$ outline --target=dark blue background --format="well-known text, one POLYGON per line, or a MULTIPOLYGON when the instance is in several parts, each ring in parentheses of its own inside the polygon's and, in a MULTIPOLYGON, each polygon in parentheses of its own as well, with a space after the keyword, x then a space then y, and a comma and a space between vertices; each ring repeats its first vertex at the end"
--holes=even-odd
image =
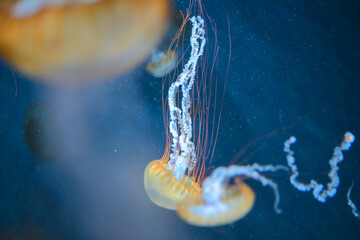
MULTIPOLYGON (((352 200, 360 207, 359 144, 356 140, 351 150, 345 153, 345 161, 341 163, 339 173, 341 181, 337 195, 323 204, 315 200, 311 193, 300 193, 289 184, 289 173, 280 172, 266 175, 279 184, 283 214, 277 215, 272 208, 274 197, 272 191, 256 182, 248 181, 258 195, 253 210, 243 219, 227 226, 214 228, 198 228, 185 224, 174 212, 159 208, 149 201, 143 188, 143 170, 150 161, 161 157, 165 144, 161 104, 161 80, 149 76, 142 67, 118 79, 77 89, 59 89, 30 81, 16 71, 17 93, 15 97, 15 80, 10 69, 1 62, 0 71, 0 200, 0 239, 8 239, 16 234, 44 236, 40 239, 288 239, 360 239, 360 220, 355 218, 347 204, 346 193, 353 181, 355 185, 352 192, 352 200), (23 119, 27 109, 37 101, 45 101, 53 106, 65 131, 65 149, 61 157, 50 163, 39 162, 29 152, 24 142, 22 132, 23 119)), ((340 143, 346 130, 360 137, 360 14, 360 1, 312 1, 204 1, 207 12, 216 21, 219 50, 217 85, 224 86, 229 52, 228 23, 230 23, 232 49, 219 134, 212 166, 229 165, 233 156, 240 155, 233 164, 286 164, 283 142, 293 134, 299 139, 294 148, 301 175, 299 179, 306 182, 313 178, 322 183, 327 183, 328 162, 334 147, 340 143), (236 154, 250 142, 249 146, 243 154, 236 154)), ((212 51, 215 38, 209 33, 208 45, 212 51)), ((178 9, 186 9, 187 3, 176 3, 178 9)))

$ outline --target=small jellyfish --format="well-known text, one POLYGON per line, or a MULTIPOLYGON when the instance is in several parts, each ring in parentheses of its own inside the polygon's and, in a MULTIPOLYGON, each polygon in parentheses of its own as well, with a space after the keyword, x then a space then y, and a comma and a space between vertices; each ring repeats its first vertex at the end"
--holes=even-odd
POLYGON ((169 4, 169 0, 78 0, 74 1, 64 0, 2 0, 0 4, 0 54, 12 65, 37 80, 49 83, 65 83, 69 84, 94 80, 102 80, 125 72, 134 68, 148 57, 161 38, 167 22, 169 4))
POLYGON ((146 67, 147 72, 151 74, 151 75, 155 77, 160 78, 171 72, 177 65, 178 59, 178 55, 175 50, 170 50, 166 53, 165 53, 161 51, 154 51, 151 58, 146 67))
POLYGON ((175 8, 171 8, 170 13, 170 19, 167 25, 166 31, 160 45, 154 50, 151 57, 146 66, 146 69, 149 74, 155 77, 160 78, 165 76, 170 73, 177 67, 179 59, 178 58, 179 44, 178 46, 180 40, 183 43, 187 42, 190 38, 191 32, 191 26, 185 18, 181 11, 175 8))
POLYGON ((28 109, 24 118, 23 131, 25 141, 28 148, 35 158, 41 161, 48 162, 53 160, 57 158, 61 153, 63 148, 64 140, 61 128, 58 121, 56 114, 49 104, 41 102, 37 102, 28 109))

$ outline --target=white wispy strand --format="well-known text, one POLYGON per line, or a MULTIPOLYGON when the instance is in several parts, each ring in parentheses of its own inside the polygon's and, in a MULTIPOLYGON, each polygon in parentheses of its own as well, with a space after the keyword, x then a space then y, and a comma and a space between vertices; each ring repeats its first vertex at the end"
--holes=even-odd
POLYGON ((251 178, 260 182, 264 186, 270 186, 275 194, 274 210, 278 213, 282 212, 281 211, 278 206, 280 201, 280 197, 277 184, 271 180, 260 174, 260 173, 265 172, 274 172, 280 170, 288 170, 287 166, 277 165, 268 165, 262 166, 256 163, 255 164, 246 166, 241 166, 233 165, 226 168, 222 167, 217 168, 209 177, 204 180, 203 185, 203 197, 204 201, 208 204, 221 204, 221 198, 226 188, 228 181, 232 178, 238 176, 245 176, 251 178))
POLYGON ((360 219, 360 216, 358 210, 356 206, 353 202, 350 197, 351 193, 354 183, 353 182, 347 193, 348 206, 349 204, 350 208, 351 206, 352 212, 355 217, 360 219))
POLYGON ((200 16, 190 18, 193 25, 191 39, 190 38, 191 46, 191 55, 182 72, 174 83, 171 84, 168 93, 168 99, 170 114, 169 130, 171 134, 172 138, 171 152, 170 157, 169 166, 173 171, 175 177, 179 180, 182 178, 186 170, 191 171, 196 160, 195 147, 192 141, 192 122, 190 114, 191 100, 190 91, 193 86, 196 72, 196 68, 199 57, 203 54, 203 50, 206 42, 205 36, 204 21, 200 16), (182 97, 181 102, 181 110, 178 106, 176 101, 180 86, 181 86, 182 97))
POLYGON ((330 170, 328 174, 330 181, 327 185, 327 189, 324 189, 323 185, 314 180, 310 180, 310 184, 305 184, 297 180, 297 178, 299 175, 298 169, 295 163, 294 152, 290 148, 291 145, 296 142, 296 138, 292 136, 284 143, 284 152, 288 154, 286 156, 288 164, 292 172, 290 179, 291 184, 300 191, 312 191, 313 195, 317 200, 321 202, 325 202, 328 197, 332 197, 336 194, 340 181, 338 174, 339 169, 338 164, 343 160, 343 156, 342 151, 350 149, 351 145, 355 139, 355 137, 351 132, 346 132, 343 140, 340 146, 335 147, 332 158, 329 161, 330 166, 330 170))

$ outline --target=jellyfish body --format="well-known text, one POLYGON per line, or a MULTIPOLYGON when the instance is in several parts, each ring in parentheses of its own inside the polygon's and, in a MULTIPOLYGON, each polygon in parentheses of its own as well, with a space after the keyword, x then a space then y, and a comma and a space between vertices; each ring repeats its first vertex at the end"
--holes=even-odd
POLYGON ((229 180, 234 177, 238 176, 243 177, 247 177, 261 182, 263 186, 270 186, 273 190, 275 195, 274 210, 278 213, 282 212, 278 207, 280 199, 277 184, 260 173, 267 172, 275 172, 279 170, 287 170, 287 166, 277 165, 259 165, 256 163, 252 165, 244 166, 233 165, 228 167, 217 167, 212 174, 203 181, 201 196, 180 202, 178 206, 177 211, 180 217, 190 224, 198 226, 219 226, 231 223, 240 219, 249 213, 253 206, 255 198, 255 195, 252 189, 247 185, 240 181, 234 186, 229 185, 229 180))
POLYGON ((155 160, 150 162, 146 168, 144 174, 144 183, 145 189, 151 201, 159 206, 169 209, 174 210, 177 208, 178 203, 186 199, 190 199, 200 194, 200 186, 195 182, 193 178, 185 175, 181 181, 175 178, 171 170, 168 169, 166 164, 165 164, 160 160, 155 160))
MULTIPOLYGON (((196 180, 199 179, 197 173, 192 172, 197 162, 195 146, 192 140, 192 122, 190 113, 191 103, 191 96, 190 91, 194 83, 194 77, 196 73, 196 66, 201 55, 202 55, 206 40, 205 38, 204 21, 200 16, 190 18, 193 25, 191 40, 190 40, 192 49, 190 58, 184 67, 183 71, 176 80, 171 85, 168 92, 168 100, 170 116, 169 129, 171 136, 171 145, 166 146, 165 154, 160 161, 156 160, 151 162, 146 168, 144 174, 144 185, 149 198, 157 205, 170 209, 176 209, 178 202, 186 198, 190 198, 198 194, 200 189, 196 180), (180 88, 181 86, 181 105, 179 102, 180 88)), ((170 141, 168 138, 168 145, 170 141)))
POLYGON ((158 78, 163 77, 167 74, 171 72, 176 67, 178 60, 178 55, 175 50, 169 50, 166 54, 162 51, 158 51, 154 52, 151 59, 146 66, 146 68, 147 72, 151 74, 153 76, 158 78))
POLYGON ((159 78, 164 77, 172 72, 177 66, 179 61, 178 54, 178 48, 176 42, 178 42, 179 36, 182 36, 182 43, 186 43, 189 41, 191 32, 191 24, 184 20, 184 15, 181 14, 181 11, 173 7, 170 11, 170 17, 166 31, 159 47, 152 52, 152 55, 146 66, 146 71, 154 77, 159 78))
POLYGON ((67 1, 65 5, 45 6, 29 16, 18 17, 13 15, 13 11, 16 1, 5 0, 0 3, 0 52, 8 62, 27 74, 43 81, 49 82, 64 83, 82 82, 94 79, 103 79, 130 70, 146 59, 161 38, 167 20, 169 0, 106 0, 75 2, 67 1))
POLYGON ((198 60, 202 55, 206 41, 205 34, 204 20, 199 16, 190 18, 193 26, 190 39, 191 49, 191 54, 181 73, 170 86, 168 91, 169 119, 169 133, 165 153, 162 159, 153 161, 146 167, 144 175, 144 183, 147 194, 154 203, 162 207, 170 209, 176 209, 179 215, 188 223, 199 226, 217 226, 227 224, 242 218, 252 209, 255 197, 254 192, 246 184, 242 183, 235 186, 228 186, 229 179, 236 176, 247 176, 260 181, 265 185, 270 185, 277 191, 277 185, 256 172, 277 170, 278 168, 270 166, 264 168, 258 165, 241 167, 235 166, 227 168, 220 167, 215 170, 212 175, 204 180, 201 187, 199 186, 204 174, 200 165, 204 161, 199 161, 192 138, 193 134, 192 124, 193 120, 190 113, 192 105, 192 95, 190 91, 194 84, 198 60))
POLYGON ((185 221, 190 224, 197 226, 211 227, 212 226, 219 226, 231 223, 240 219, 247 215, 251 210, 253 206, 255 198, 255 195, 252 189, 244 183, 241 183, 234 186, 228 187, 223 193, 220 201, 209 204, 203 199, 201 195, 181 201, 177 208, 178 215, 185 221))

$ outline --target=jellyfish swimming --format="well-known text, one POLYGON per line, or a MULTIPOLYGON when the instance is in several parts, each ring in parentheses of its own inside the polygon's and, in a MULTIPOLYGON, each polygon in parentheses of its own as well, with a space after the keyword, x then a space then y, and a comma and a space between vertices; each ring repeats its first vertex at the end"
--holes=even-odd
POLYGON ((178 62, 178 55, 176 51, 174 50, 169 50, 168 52, 164 53, 165 52, 159 50, 155 50, 152 54, 151 60, 147 63, 146 68, 147 72, 149 73, 153 76, 159 78, 164 76, 172 71, 176 66, 178 62))
POLYGON ((178 77, 176 81, 171 84, 168 94, 168 101, 170 116, 169 130, 172 137, 171 152, 167 149, 161 160, 156 160, 149 163, 144 172, 144 181, 145 189, 150 199, 156 204, 162 207, 170 209, 176 209, 178 202, 186 198, 194 197, 200 193, 199 185, 194 176, 190 174, 194 167, 196 162, 195 144, 192 141, 192 120, 190 114, 191 103, 190 94, 195 79, 196 69, 199 58, 202 54, 206 42, 204 26, 204 20, 200 17, 192 17, 191 20, 193 26, 191 38, 191 55, 182 72, 178 77), (182 95, 181 108, 179 108, 177 103, 180 86, 182 95))
POLYGON ((190 112, 192 102, 190 92, 195 80, 196 69, 199 57, 201 56, 206 42, 204 26, 204 20, 200 17, 194 17, 190 19, 193 25, 191 40, 191 56, 177 80, 171 84, 168 94, 168 100, 170 116, 169 129, 172 138, 171 147, 166 150, 162 159, 150 162, 146 168, 144 174, 144 181, 145 189, 150 199, 156 204, 162 207, 170 209, 176 209, 181 217, 189 223, 200 226, 216 226, 232 222, 246 215, 252 208, 255 196, 253 191, 245 183, 239 184, 233 187, 227 188, 227 181, 232 177, 239 175, 245 175, 260 181, 265 185, 269 185, 273 188, 276 195, 276 209, 278 201, 278 193, 276 184, 258 173, 265 171, 275 171, 287 167, 279 166, 260 166, 256 164, 252 166, 232 166, 229 171, 225 171, 224 168, 219 168, 208 178, 200 186, 200 181, 196 181, 192 172, 197 161, 195 146, 192 140, 192 120, 190 112), (178 101, 180 88, 181 88, 181 107, 180 109, 178 101), (225 211, 223 206, 228 205, 225 211), (206 206, 211 202, 211 207, 206 206), (215 207, 215 203, 220 203, 215 207), (223 200, 226 204, 220 201, 223 200))
POLYGON ((330 179, 326 189, 314 180, 309 184, 304 184, 296 180, 298 174, 293 153, 289 146, 295 142, 295 137, 291 138, 284 143, 284 150, 287 154, 288 166, 280 165, 261 165, 257 164, 241 166, 235 165, 216 168, 211 175, 203 180, 194 176, 193 170, 198 161, 194 143, 192 139, 193 133, 191 113, 192 101, 190 91, 193 87, 198 61, 202 54, 206 42, 205 35, 204 20, 199 16, 191 18, 193 26, 191 38, 191 52, 190 57, 183 70, 176 80, 171 85, 168 92, 168 102, 170 115, 169 128, 171 142, 167 142, 165 153, 161 159, 150 162, 147 166, 144 173, 144 185, 148 196, 155 204, 168 209, 176 210, 179 216, 186 222, 192 225, 206 227, 219 226, 232 223, 246 216, 253 209, 255 198, 255 193, 245 182, 239 181, 235 184, 230 184, 232 178, 239 177, 252 179, 272 188, 275 196, 274 209, 277 214, 281 212, 279 207, 280 197, 278 186, 274 181, 263 175, 267 172, 275 172, 281 170, 291 170, 290 182, 300 191, 308 191, 313 190, 314 197, 324 203, 326 198, 334 196, 340 180, 337 174, 338 168, 337 164, 343 160, 343 151, 348 150, 355 139, 354 135, 349 132, 345 134, 343 141, 339 147, 335 147, 333 155, 329 162, 331 169, 328 175, 330 179))
MULTIPOLYGON (((246 183, 239 183, 235 186, 229 187, 223 192, 220 200, 209 203, 200 195, 180 202, 177 208, 177 211, 180 217, 190 224, 197 226, 208 226, 206 227, 223 225, 237 220, 245 216, 252 209, 255 199, 255 193, 246 183)), ((210 186, 209 190, 213 190, 210 186)), ((205 189, 202 191, 209 191, 205 189)))
MULTIPOLYGON (((238 220, 245 216, 252 208, 254 202, 255 196, 252 190, 245 184, 242 181, 234 186, 228 186, 229 179, 236 176, 244 176, 259 181, 264 186, 269 186, 273 189, 275 196, 274 208, 277 213, 281 212, 278 206, 280 197, 276 183, 262 175, 263 172, 274 172, 280 170, 288 170, 287 166, 277 165, 269 165, 261 166, 256 163, 249 166, 238 166, 234 165, 226 168, 222 167, 217 168, 212 174, 203 181, 202 193, 193 198, 185 199, 178 204, 177 211, 180 217, 192 225, 207 227, 224 225, 238 220)), ((337 191, 340 181, 337 171, 339 170, 338 163, 343 161, 343 151, 349 150, 356 137, 351 132, 346 132, 340 146, 335 147, 332 158, 328 161, 331 167, 328 175, 330 182, 326 185, 326 189, 315 180, 311 180, 309 184, 305 184, 296 180, 299 174, 297 166, 295 164, 294 152, 290 148, 291 144, 295 143, 296 138, 292 137, 284 142, 284 151, 287 155, 288 166, 291 171, 290 181, 293 186, 300 191, 312 191, 315 198, 320 202, 324 203, 328 197, 334 197, 337 191)), ((352 209, 354 217, 359 217, 355 204, 351 201, 350 196, 352 186, 347 193, 348 204, 352 209)))
POLYGON ((142 0, 138 1, 126 0, 78 0, 74 1, 66 0, 5 0, 0 2, 0 53, 8 63, 36 80, 48 83, 62 83, 69 84, 83 82, 87 82, 91 80, 102 80, 129 71, 137 66, 149 56, 162 37, 168 18, 169 0, 142 0))
POLYGON ((255 195, 252 189, 246 184, 241 181, 233 186, 229 186, 229 179, 238 176, 245 176, 261 182, 263 186, 269 186, 273 189, 275 196, 274 208, 276 212, 280 212, 278 205, 280 199, 277 184, 260 173, 265 172, 274 172, 280 170, 287 170, 287 167, 280 165, 269 165, 261 166, 256 163, 248 166, 240 166, 234 165, 227 167, 217 167, 212 174, 203 181, 202 188, 202 193, 194 198, 185 199, 179 203, 177 210, 179 216, 187 222, 193 225, 210 227, 213 226, 219 226, 231 223, 240 219, 250 212, 253 206, 255 198, 255 195))
POLYGON ((198 160, 195 149, 195 145, 192 141, 193 130, 190 111, 192 102, 190 91, 194 83, 198 60, 202 56, 204 47, 206 43, 204 21, 200 16, 190 18, 193 25, 191 40, 191 52, 190 57, 182 72, 171 85, 168 92, 168 102, 170 115, 169 130, 171 137, 171 146, 166 148, 165 154, 161 159, 150 162, 144 171, 144 184, 147 194, 152 201, 159 206, 177 211, 184 220, 191 224, 201 226, 216 226, 226 224, 239 219, 246 215, 252 208, 255 196, 254 192, 244 183, 239 184, 228 188, 227 183, 229 179, 238 175, 248 176, 259 181, 264 185, 272 186, 276 196, 275 208, 278 212, 278 206, 279 196, 276 184, 262 175, 258 172, 275 171, 288 168, 281 166, 260 166, 256 164, 249 166, 234 166, 227 168, 219 168, 215 170, 211 177, 207 178, 201 186, 200 179, 195 178, 192 172, 198 160), (181 97, 178 95, 181 87, 181 97), (180 105, 177 101, 181 101, 180 105))
POLYGON ((179 37, 180 33, 183 34, 182 39, 183 42, 187 41, 190 37, 191 29, 190 24, 186 24, 189 22, 184 20, 185 16, 179 10, 172 6, 170 14, 171 15, 163 38, 161 42, 158 47, 153 50, 151 57, 146 65, 146 71, 151 75, 156 78, 161 78, 167 75, 173 71, 176 67, 178 63, 178 49, 176 48, 177 44, 176 42, 180 40, 179 37))
POLYGON ((57 117, 55 112, 50 105, 43 102, 37 102, 30 107, 27 111, 24 119, 23 128, 23 134, 25 142, 28 148, 35 158, 41 161, 45 162, 49 162, 55 159, 62 153, 64 142, 64 137, 57 117))

